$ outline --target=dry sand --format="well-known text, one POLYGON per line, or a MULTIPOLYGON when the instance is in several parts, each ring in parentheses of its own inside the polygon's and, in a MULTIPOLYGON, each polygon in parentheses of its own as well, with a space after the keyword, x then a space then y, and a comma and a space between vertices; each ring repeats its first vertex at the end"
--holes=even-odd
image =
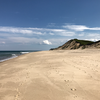
POLYGON ((5 62, 0 63, 0 100, 100 100, 100 50, 68 50, 62 51, 64 50, 60 50, 56 51, 44 51, 31 53, 23 55, 5 62))

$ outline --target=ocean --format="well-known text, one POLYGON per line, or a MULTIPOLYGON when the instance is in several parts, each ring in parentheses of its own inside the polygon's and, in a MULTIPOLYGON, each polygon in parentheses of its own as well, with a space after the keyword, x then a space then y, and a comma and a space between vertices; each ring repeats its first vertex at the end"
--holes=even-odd
POLYGON ((0 62, 1 62, 14 58, 24 54, 32 52, 36 52, 40 50, 28 50, 26 51, 0 51, 0 62))

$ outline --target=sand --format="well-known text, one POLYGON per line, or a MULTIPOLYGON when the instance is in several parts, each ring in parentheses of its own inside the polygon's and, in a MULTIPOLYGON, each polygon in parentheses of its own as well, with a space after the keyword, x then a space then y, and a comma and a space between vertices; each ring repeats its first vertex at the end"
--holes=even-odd
POLYGON ((0 63, 0 100, 100 100, 100 50, 94 50, 63 50, 49 51, 45 51, 35 52, 19 56, 19 57, 0 63))

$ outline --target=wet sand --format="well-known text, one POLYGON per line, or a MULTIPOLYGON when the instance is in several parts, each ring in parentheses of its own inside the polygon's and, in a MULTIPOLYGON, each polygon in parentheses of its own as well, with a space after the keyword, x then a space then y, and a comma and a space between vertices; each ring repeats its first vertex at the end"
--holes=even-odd
POLYGON ((94 50, 63 50, 49 51, 45 51, 35 52, 19 56, 19 57, 0 63, 0 100, 100 100, 100 50, 94 50))

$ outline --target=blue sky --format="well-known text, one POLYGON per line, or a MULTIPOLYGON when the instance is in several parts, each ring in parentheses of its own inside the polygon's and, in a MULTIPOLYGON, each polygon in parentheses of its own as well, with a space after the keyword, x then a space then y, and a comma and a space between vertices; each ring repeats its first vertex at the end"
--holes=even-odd
POLYGON ((48 50, 51 48, 57 47, 63 44, 67 41, 74 38, 92 40, 92 41, 96 41, 100 40, 100 0, 0 0, 0 50, 48 50))

